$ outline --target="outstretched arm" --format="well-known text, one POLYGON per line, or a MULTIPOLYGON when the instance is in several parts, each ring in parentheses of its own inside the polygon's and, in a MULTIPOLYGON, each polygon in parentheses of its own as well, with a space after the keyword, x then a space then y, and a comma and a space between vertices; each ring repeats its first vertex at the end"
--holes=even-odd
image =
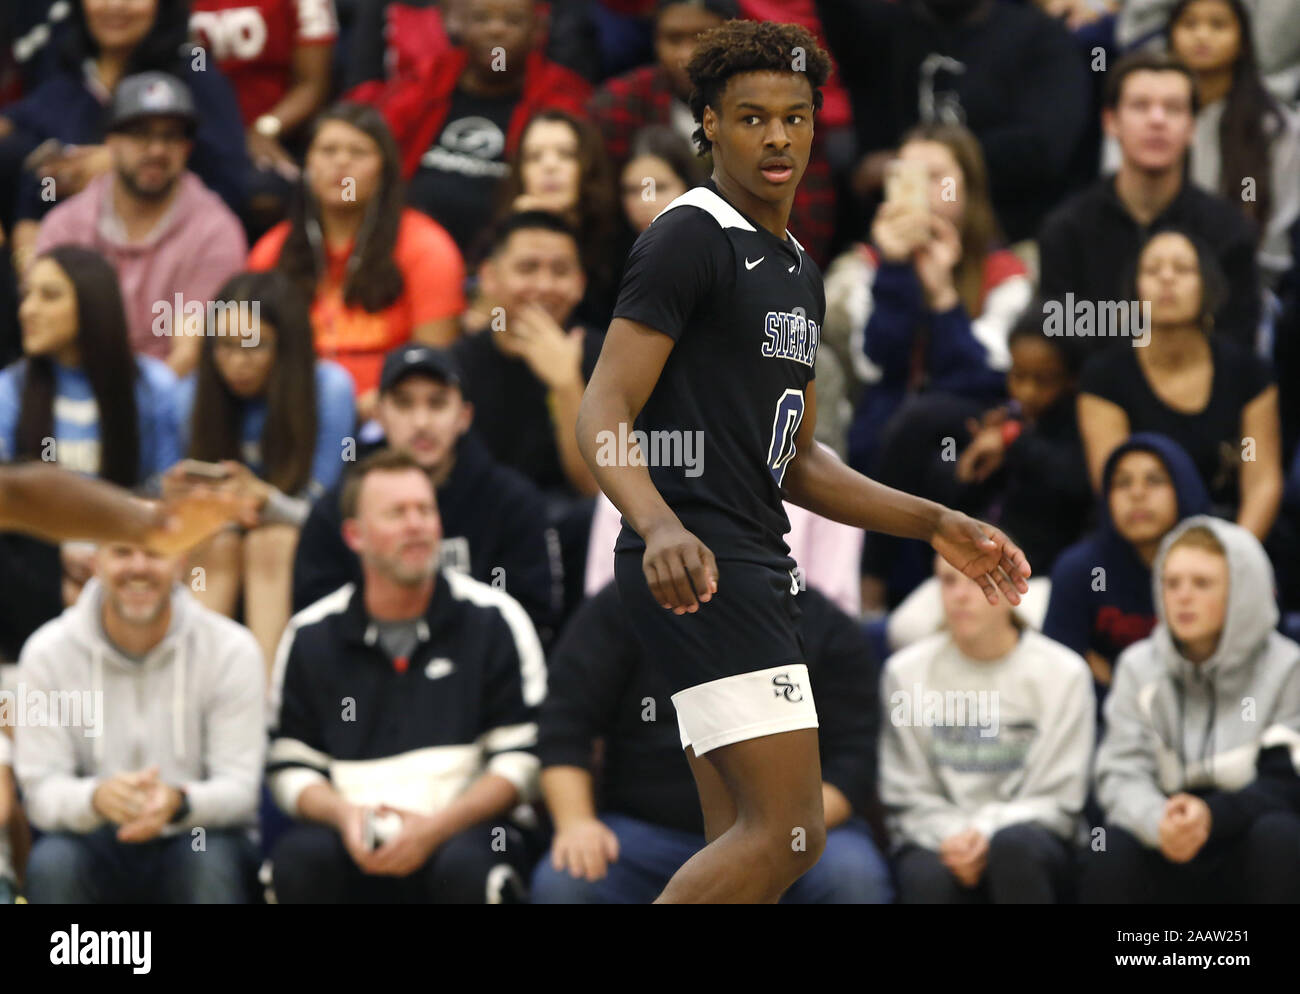
POLYGON ((796 452, 785 473, 783 485, 788 500, 815 513, 852 526, 928 542, 955 567, 979 583, 990 602, 996 602, 999 588, 1010 603, 1018 604, 1031 569, 1022 552, 999 530, 944 506, 877 483, 848 467, 815 444, 816 403, 815 380, 805 388, 805 411, 796 437, 796 452))
POLYGON ((712 552, 686 529, 656 489, 644 460, 602 458, 602 440, 619 438, 619 424, 625 424, 627 437, 660 375, 674 344, 673 339, 639 322, 615 317, 609 328, 600 356, 584 395, 576 425, 577 441, 586 462, 601 489, 647 545, 643 566, 650 589, 661 605, 680 614, 698 610, 698 602, 707 602, 717 587, 717 567, 712 552))
POLYGON ((21 531, 52 541, 114 541, 147 545, 162 553, 178 552, 202 540, 240 514, 242 505, 229 495, 195 492, 164 504, 143 500, 116 486, 38 462, 0 468, 0 529, 21 531))

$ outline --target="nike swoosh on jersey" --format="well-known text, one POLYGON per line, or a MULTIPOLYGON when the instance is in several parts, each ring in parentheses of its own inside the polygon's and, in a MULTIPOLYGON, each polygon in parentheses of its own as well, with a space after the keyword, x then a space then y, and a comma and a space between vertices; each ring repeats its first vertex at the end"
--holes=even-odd
POLYGON ((745 263, 747 270, 751 270, 765 259, 765 256, 763 256, 751 263, 746 256, 745 263))

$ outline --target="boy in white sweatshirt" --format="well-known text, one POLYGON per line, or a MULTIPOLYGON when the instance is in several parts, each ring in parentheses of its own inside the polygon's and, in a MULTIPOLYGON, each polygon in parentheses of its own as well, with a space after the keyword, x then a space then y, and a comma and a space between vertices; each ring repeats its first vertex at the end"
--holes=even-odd
POLYGON ((25 889, 32 903, 236 903, 248 901, 255 853, 246 830, 254 824, 265 746, 263 665, 257 642, 246 628, 203 607, 176 581, 178 561, 127 545, 108 545, 95 552, 95 574, 74 605, 33 633, 20 654, 14 765, 31 823, 44 833, 30 852, 25 889))
POLYGON ((990 606, 977 585, 941 559, 935 559, 947 628, 891 656, 884 675, 880 789, 889 817, 901 903, 1050 903, 1061 899, 1071 879, 1071 844, 1079 828, 1094 734, 1094 708, 1091 679, 1086 663, 1075 652, 1023 626, 1005 601, 990 606))

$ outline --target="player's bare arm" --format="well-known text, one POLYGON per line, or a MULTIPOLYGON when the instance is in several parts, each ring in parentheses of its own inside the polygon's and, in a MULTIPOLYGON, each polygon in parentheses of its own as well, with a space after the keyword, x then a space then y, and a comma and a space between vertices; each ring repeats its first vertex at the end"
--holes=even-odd
POLYGON ((661 375, 674 343, 671 338, 639 322, 617 317, 611 324, 579 412, 576 430, 581 453, 600 487, 646 544, 644 567, 649 588, 661 605, 679 614, 695 611, 717 591, 717 566, 712 552, 684 526, 656 489, 646 465, 601 465, 598 457, 600 433, 608 431, 617 437, 620 424, 632 426, 661 375))
POLYGON ((139 543, 166 555, 185 550, 203 540, 240 514, 244 505, 231 496, 206 490, 189 492, 165 503, 143 500, 116 486, 40 463, 5 467, 0 473, 0 529, 21 531, 55 542, 76 540, 139 543))
POLYGON ((847 466, 815 443, 816 405, 815 380, 806 387, 804 414, 797 433, 795 454, 782 481, 787 499, 822 516, 857 527, 928 542, 955 567, 979 583, 991 603, 996 603, 999 589, 1011 604, 1018 604, 1031 571, 1023 552, 999 530, 937 503, 879 484, 847 466))

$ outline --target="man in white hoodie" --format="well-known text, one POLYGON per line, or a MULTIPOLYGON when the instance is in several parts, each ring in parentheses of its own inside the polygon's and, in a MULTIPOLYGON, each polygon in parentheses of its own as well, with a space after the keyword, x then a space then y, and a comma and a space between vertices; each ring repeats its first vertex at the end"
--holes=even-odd
POLYGON ((1095 761, 1095 789, 1106 822, 1087 856, 1081 898, 1087 903, 1300 903, 1300 645, 1277 633, 1273 570, 1262 546, 1248 530, 1216 518, 1195 515, 1174 528, 1162 542, 1153 567, 1153 597, 1159 621, 1151 636, 1130 646, 1120 657, 1105 709, 1106 730, 1095 761))
POLYGON ((249 900, 256 853, 246 830, 254 824, 265 746, 262 661, 256 640, 244 627, 202 606, 176 581, 178 561, 129 545, 105 545, 96 550, 94 575, 74 605, 36 631, 22 649, 16 695, 15 769, 31 822, 44 833, 32 850, 27 869, 27 897, 34 903, 237 903, 249 900))
POLYGON ((901 903, 1053 903, 1068 893, 1073 864, 1070 845, 1080 827, 1094 733, 1094 699, 1090 672, 1080 655, 1026 627, 1005 601, 990 606, 975 582, 937 556, 935 560, 947 629, 915 643, 888 659, 882 691, 883 716, 879 791, 888 813, 901 903))

